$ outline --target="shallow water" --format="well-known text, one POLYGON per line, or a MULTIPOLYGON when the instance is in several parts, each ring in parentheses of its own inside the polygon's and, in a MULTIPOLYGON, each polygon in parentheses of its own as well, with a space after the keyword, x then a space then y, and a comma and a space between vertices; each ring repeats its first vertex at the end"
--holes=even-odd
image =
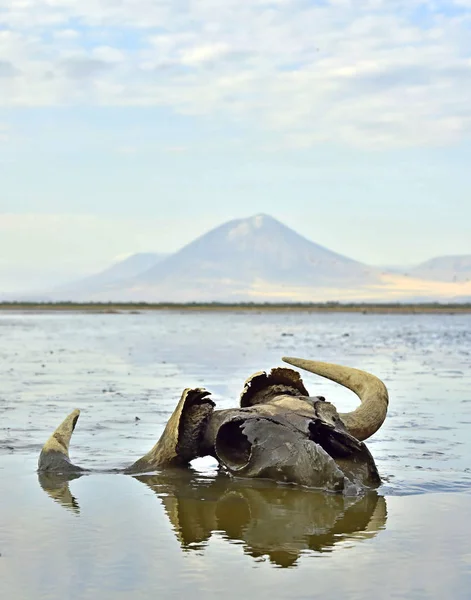
MULTIPOLYGON (((368 315, 357 314, 156 312, 131 315, 31 314, 0 313, 0 493, 0 591, 5 598, 117 598, 177 597, 189 593, 198 598, 219 595, 282 598, 336 597, 344 591, 348 598, 468 598, 471 579, 471 315, 368 315), (384 426, 368 443, 384 482, 378 493, 350 500, 264 483, 237 482, 218 476, 212 460, 197 460, 193 474, 168 473, 140 479, 101 473, 66 482, 39 481, 35 470, 39 450, 56 425, 76 406, 83 410, 71 443, 72 461, 90 469, 107 470, 129 464, 155 444, 184 387, 205 386, 219 407, 235 406, 245 378, 256 371, 280 365, 282 355, 300 356, 346 364, 371 371, 384 379, 390 393, 390 411, 384 426)), ((312 395, 324 395, 344 412, 358 403, 353 393, 307 373, 303 378, 312 395)))

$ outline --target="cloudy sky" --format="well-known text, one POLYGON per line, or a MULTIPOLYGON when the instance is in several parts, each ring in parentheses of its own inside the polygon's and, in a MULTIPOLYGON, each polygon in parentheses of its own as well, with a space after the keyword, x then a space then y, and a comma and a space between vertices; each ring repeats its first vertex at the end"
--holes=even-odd
POLYGON ((100 269, 114 259, 136 251, 172 251, 221 222, 262 212, 271 214, 314 241, 359 260, 375 264, 411 264, 439 254, 471 254, 471 73, 471 0, 108 0, 0 0, 0 283, 4 291, 16 286, 20 278, 54 280, 100 269))

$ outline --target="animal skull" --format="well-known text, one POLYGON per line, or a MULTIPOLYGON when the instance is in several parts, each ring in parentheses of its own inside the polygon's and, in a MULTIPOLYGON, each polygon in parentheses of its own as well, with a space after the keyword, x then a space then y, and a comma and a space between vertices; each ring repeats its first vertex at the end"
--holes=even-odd
MULTIPOLYGON (((236 477, 263 478, 338 492, 355 493, 360 488, 377 487, 381 482, 374 460, 363 442, 380 428, 387 414, 388 394, 384 383, 369 373, 348 367, 327 363, 294 358, 283 358, 285 362, 336 382, 355 392, 361 400, 361 406, 349 413, 338 413, 335 407, 322 397, 310 397, 298 372, 287 368, 274 368, 270 373, 260 372, 253 375, 246 382, 240 398, 240 408, 217 410, 207 391, 201 388, 185 389, 158 442, 147 454, 125 469, 124 473, 133 474, 158 470, 169 467, 186 467, 196 457, 212 455, 226 471, 236 477)), ((77 409, 69 415, 48 440, 42 450, 37 471, 72 473, 84 470, 70 462, 69 443, 80 413, 77 409)))

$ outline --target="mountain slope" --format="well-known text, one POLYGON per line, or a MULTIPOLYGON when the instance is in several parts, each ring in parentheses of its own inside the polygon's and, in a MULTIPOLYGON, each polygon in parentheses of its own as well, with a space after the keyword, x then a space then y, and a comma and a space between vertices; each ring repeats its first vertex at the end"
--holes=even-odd
POLYGON ((119 285, 146 271, 168 256, 164 254, 152 253, 136 253, 98 273, 56 288, 53 297, 81 297, 84 295, 102 292, 110 287, 119 285))
POLYGON ((151 268, 166 258, 167 254, 149 253, 137 253, 130 256, 125 259, 114 264, 100 273, 87 279, 90 280, 96 280, 100 279, 103 283, 110 283, 137 276, 151 268))
POLYGON ((435 281, 452 282, 462 282, 471 281, 471 255, 458 255, 454 256, 442 256, 433 258, 408 271, 410 275, 417 278, 435 281))

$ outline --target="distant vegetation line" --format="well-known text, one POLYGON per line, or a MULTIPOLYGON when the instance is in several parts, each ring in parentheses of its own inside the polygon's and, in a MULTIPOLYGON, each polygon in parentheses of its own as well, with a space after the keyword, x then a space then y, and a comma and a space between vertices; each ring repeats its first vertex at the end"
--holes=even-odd
POLYGON ((242 310, 251 311, 294 311, 317 312, 351 312, 374 313, 471 313, 471 303, 454 304, 450 303, 352 303, 331 302, 313 303, 259 303, 251 302, 229 303, 219 302, 157 303, 135 302, 122 303, 112 302, 107 303, 103 302, 19 302, 0 302, 0 310, 47 312, 61 311, 111 313, 167 310, 196 311, 238 311, 242 310))

